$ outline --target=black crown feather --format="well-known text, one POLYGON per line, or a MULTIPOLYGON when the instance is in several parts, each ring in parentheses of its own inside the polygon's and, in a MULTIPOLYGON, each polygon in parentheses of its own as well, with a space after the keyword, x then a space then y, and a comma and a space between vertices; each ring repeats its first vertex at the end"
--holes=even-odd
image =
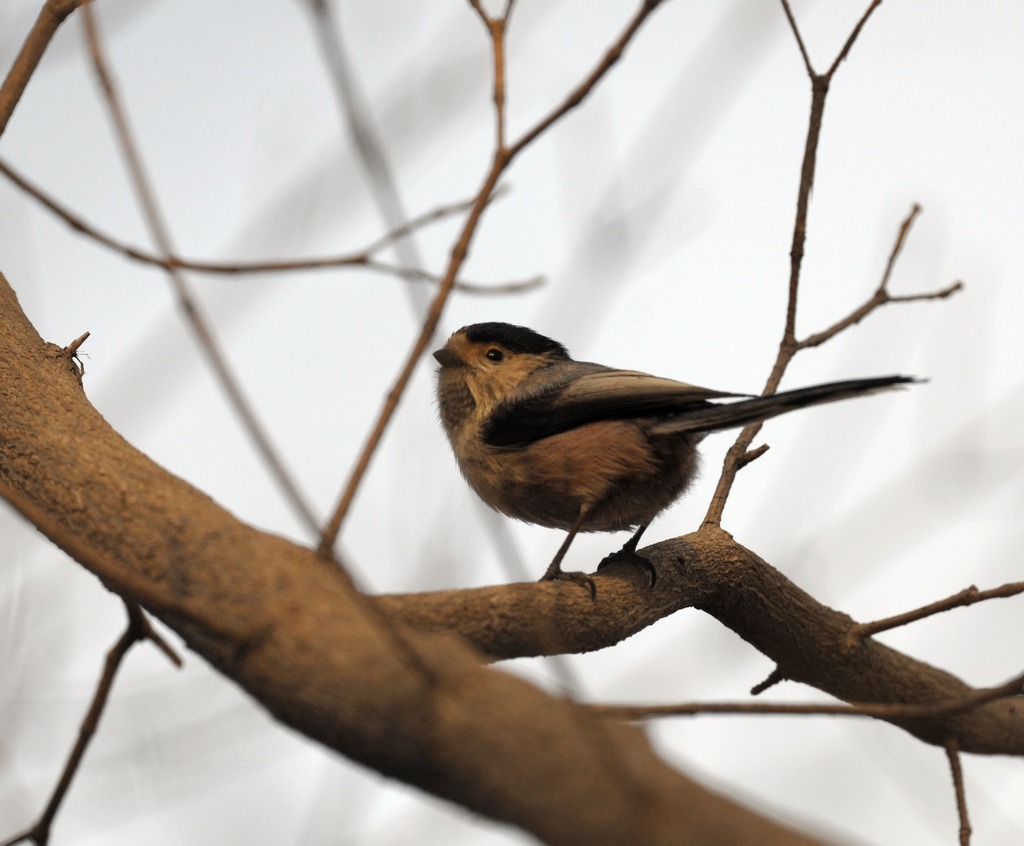
POLYGON ((569 353, 563 345, 528 328, 500 322, 486 322, 467 326, 458 331, 464 332, 469 342, 485 344, 492 343, 512 352, 528 354, 547 355, 562 359, 569 360, 569 353))

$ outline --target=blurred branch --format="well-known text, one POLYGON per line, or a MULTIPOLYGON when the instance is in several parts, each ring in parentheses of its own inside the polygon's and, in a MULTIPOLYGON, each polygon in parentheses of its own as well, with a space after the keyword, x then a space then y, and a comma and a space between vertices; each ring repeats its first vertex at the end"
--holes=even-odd
MULTIPOLYGON (((525 279, 484 283, 459 280, 453 283, 453 289, 472 296, 478 296, 496 294, 523 293, 533 290, 544 285, 545 278, 539 275, 525 279)), ((414 282, 424 282, 434 284, 440 283, 441 278, 433 274, 407 267, 391 265, 370 259, 364 265, 369 268, 414 282)))
MULTIPOLYGON (((167 270, 181 305, 202 347, 220 379, 223 388, 232 401, 262 456, 293 507, 315 533, 318 527, 311 511, 301 497, 250 406, 243 396, 239 385, 231 373, 210 329, 198 309, 183 275, 174 267, 167 270)), ((91 5, 84 10, 88 38, 94 65, 104 91, 128 167, 145 213, 146 221, 160 250, 168 257, 173 252, 170 237, 128 125, 127 118, 105 63, 91 5)), ((413 647, 357 590, 348 573, 339 567, 339 572, 349 592, 375 622, 400 660, 429 683, 433 672, 426 667, 413 647)), ((334 563, 342 564, 332 549, 326 554, 334 563)))
POLYGON ((1024 673, 997 687, 977 689, 961 696, 937 701, 933 703, 909 704, 900 702, 839 704, 821 703, 755 703, 705 702, 661 705, 624 705, 604 704, 587 706, 601 716, 624 720, 632 720, 673 716, 733 715, 840 716, 866 717, 887 720, 933 718, 965 713, 987 703, 1010 697, 1019 697, 1024 691, 1024 673))
POLYGON ((513 4, 507 1, 503 17, 491 18, 479 3, 471 0, 471 5, 486 24, 492 41, 493 71, 492 87, 496 114, 496 140, 491 162, 473 206, 451 251, 450 261, 415 342, 379 413, 376 421, 359 455, 330 518, 323 529, 319 549, 324 555, 333 548, 371 461, 395 412, 416 367, 433 337, 458 275, 468 254, 470 244, 501 177, 518 154, 587 97, 613 66, 642 24, 660 4, 660 0, 645 0, 613 47, 574 91, 567 101, 555 109, 512 147, 504 146, 505 38, 507 21, 513 4))
MULTIPOLYGON (((382 140, 373 121, 373 115, 349 62, 337 22, 334 17, 332 0, 308 0, 313 15, 318 42, 339 102, 339 109, 347 125, 359 159, 370 182, 373 196, 386 227, 393 231, 399 229, 408 217, 382 140)), ((422 268, 423 262, 413 240, 404 238, 393 242, 400 265, 414 272, 422 268)), ((420 320, 427 305, 425 295, 409 289, 415 319, 420 320)))
POLYGON ((4 841, 0 846, 13 846, 17 843, 31 841, 40 846, 44 846, 48 843, 53 823, 74 777, 77 773, 85 753, 97 729, 114 683, 115 677, 131 647, 139 641, 149 639, 162 650, 176 666, 181 666, 181 660, 169 645, 154 630, 139 607, 125 599, 128 622, 125 630, 108 653, 89 708, 80 726, 78 736, 52 795, 38 820, 25 830, 4 841))
MULTIPOLYGON (((7 163, 0 159, 0 171, 11 183, 36 200, 74 230, 129 259, 169 271, 184 270, 201 273, 225 275, 257 274, 275 272, 321 270, 348 266, 363 268, 417 282, 438 283, 440 278, 435 275, 409 267, 389 264, 374 258, 374 254, 423 227, 467 211, 473 201, 464 201, 437 207, 409 220, 355 252, 335 256, 259 261, 222 260, 217 262, 183 258, 174 254, 159 255, 130 245, 107 234, 62 204, 7 163)), ((454 287, 472 294, 508 293, 529 290, 544 283, 541 277, 531 279, 489 283, 457 282, 454 287)), ((499 189, 492 199, 502 194, 499 189)))
POLYGON ((0 137, 3 133, 9 121, 44 53, 60 25, 76 9, 88 0, 46 0, 41 9, 33 26, 0 89, 0 137))
MULTIPOLYGON (((292 479, 230 367, 184 276, 177 267, 167 267, 167 274, 184 317, 240 421, 292 509, 306 526, 315 532, 317 528, 317 519, 292 479)), ((94 7, 90 4, 83 9, 85 32, 93 67, 104 96, 117 138, 149 231, 165 260, 174 254, 171 237, 146 171, 112 75, 108 69, 102 46, 94 7)))

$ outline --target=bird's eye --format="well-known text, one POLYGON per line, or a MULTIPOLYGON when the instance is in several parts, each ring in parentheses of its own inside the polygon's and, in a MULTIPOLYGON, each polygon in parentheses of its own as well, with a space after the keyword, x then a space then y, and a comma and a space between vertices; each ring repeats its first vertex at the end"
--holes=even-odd
POLYGON ((485 356, 488 360, 495 363, 500 362, 504 359, 504 354, 502 350, 498 348, 491 348, 486 351, 485 356))

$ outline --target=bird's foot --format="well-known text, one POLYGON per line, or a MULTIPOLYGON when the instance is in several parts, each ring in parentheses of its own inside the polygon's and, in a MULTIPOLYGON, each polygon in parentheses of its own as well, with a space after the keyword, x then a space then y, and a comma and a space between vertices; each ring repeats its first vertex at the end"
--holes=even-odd
POLYGON ((634 566, 638 566, 645 570, 649 580, 649 587, 654 588, 657 576, 653 563, 647 558, 638 553, 627 544, 623 548, 606 556, 598 565, 597 570, 613 564, 622 563, 634 566))
POLYGON ((592 600, 596 600, 596 586, 593 580, 589 575, 582 572, 566 572, 559 569, 549 569, 539 581, 568 581, 576 583, 587 588, 590 594, 592 600))

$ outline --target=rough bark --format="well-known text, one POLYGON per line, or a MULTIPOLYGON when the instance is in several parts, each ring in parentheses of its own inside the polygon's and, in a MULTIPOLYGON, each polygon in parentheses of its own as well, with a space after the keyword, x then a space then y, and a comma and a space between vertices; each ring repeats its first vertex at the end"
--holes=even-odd
MULTIPOLYGON (((797 844, 814 842, 697 785, 659 760, 639 729, 601 717, 482 664, 483 658, 453 634, 420 631, 388 620, 370 600, 355 593, 340 570, 311 551, 245 525, 200 492, 154 463, 119 436, 87 401, 74 364, 60 347, 43 343, 25 317, 5 279, 0 279, 0 491, 48 536, 116 593, 145 607, 180 634, 188 646, 245 689, 282 722, 361 763, 485 815, 520 826, 549 843, 797 844)), ((576 588, 571 584, 538 587, 555 607, 576 588)))

